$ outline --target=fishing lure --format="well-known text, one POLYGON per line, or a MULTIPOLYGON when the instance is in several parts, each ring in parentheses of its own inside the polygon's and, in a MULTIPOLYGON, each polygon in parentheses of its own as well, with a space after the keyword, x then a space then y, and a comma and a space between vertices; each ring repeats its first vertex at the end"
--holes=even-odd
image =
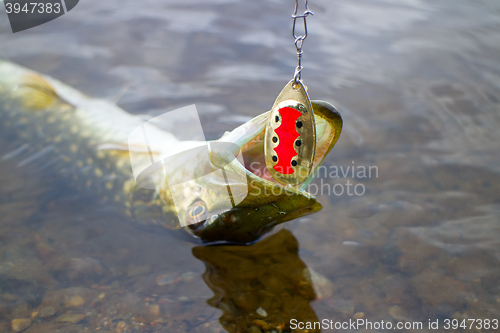
POLYGON ((285 86, 274 102, 266 128, 264 142, 265 160, 267 168, 270 174, 279 184, 297 186, 309 178, 312 171, 316 145, 316 130, 314 114, 308 94, 301 78, 302 65, 303 43, 307 36, 306 16, 314 14, 308 8, 308 0, 304 1, 306 9, 302 15, 298 15, 298 0, 296 0, 293 17, 293 35, 295 39, 295 46, 297 51, 298 65, 295 70, 294 78, 285 86), (296 19, 302 19, 304 24, 304 35, 296 35, 296 19))

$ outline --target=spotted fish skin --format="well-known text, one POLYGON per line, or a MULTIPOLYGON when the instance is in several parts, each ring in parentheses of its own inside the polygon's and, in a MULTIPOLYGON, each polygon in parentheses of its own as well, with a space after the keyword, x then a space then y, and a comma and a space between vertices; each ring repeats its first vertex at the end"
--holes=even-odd
MULTIPOLYGON (((138 222, 159 224, 168 228, 181 228, 176 217, 196 212, 195 202, 203 201, 209 218, 185 230, 207 242, 225 242, 248 243, 255 241, 278 224, 313 213, 321 209, 321 204, 304 190, 311 177, 296 188, 283 187, 253 173, 240 163, 232 163, 235 157, 230 154, 212 152, 211 159, 246 175, 250 194, 233 209, 218 211, 221 198, 217 191, 213 191, 200 198, 199 192, 186 188, 181 206, 184 212, 172 214, 174 206, 167 186, 159 179, 152 179, 158 190, 144 190, 137 186, 133 177, 128 153, 130 133, 145 122, 142 118, 131 115, 109 102, 90 98, 56 80, 0 59, 0 165, 3 171, 13 167, 21 172, 31 169, 43 177, 55 174, 69 187, 81 189, 105 202, 121 205, 125 212, 138 222)), ((264 112, 215 141, 233 143, 260 164, 264 159, 264 144, 260 138, 264 138, 267 121, 272 112, 264 112)), ((319 101, 312 106, 317 107, 320 154, 315 154, 313 168, 319 167, 339 137, 342 126, 341 117, 332 105, 319 101)), ((164 143, 159 154, 169 157, 168 150, 185 151, 195 142, 177 140, 171 133, 156 128, 155 140, 164 143)), ((180 163, 177 168, 166 168, 162 170, 166 175, 183 179, 186 168, 180 163)), ((208 181, 211 185, 228 187, 221 179, 214 178, 208 181)), ((142 148, 133 143, 134 150, 142 148)), ((144 159, 151 163, 150 155, 144 159)), ((193 185, 203 188, 199 182, 193 185)))
MULTIPOLYGON (((166 208, 157 195, 153 196, 153 191, 144 191, 136 186, 132 174, 127 147, 121 144, 127 142, 127 137, 131 130, 144 121, 138 117, 132 116, 107 101, 91 99, 58 81, 43 76, 8 62, 0 61, 0 130, 1 150, 0 161, 23 172, 23 170, 56 180, 63 180, 68 187, 86 191, 102 202, 124 206, 126 214, 132 215, 136 207, 147 206, 158 215, 163 215, 166 208)), ((166 137, 166 142, 172 138, 166 137)))

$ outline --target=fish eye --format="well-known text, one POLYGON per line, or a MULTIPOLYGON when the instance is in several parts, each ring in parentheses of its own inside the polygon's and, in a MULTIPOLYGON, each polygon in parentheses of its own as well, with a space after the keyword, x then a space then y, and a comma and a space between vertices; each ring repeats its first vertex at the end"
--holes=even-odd
POLYGON ((187 214, 186 219, 188 224, 192 224, 201 222, 207 219, 209 215, 208 210, 206 205, 202 200, 198 199, 193 202, 189 207, 187 211, 187 214))
POLYGON ((190 217, 195 218, 199 216, 205 212, 205 206, 201 205, 197 205, 189 214, 190 214, 190 217))
POLYGON ((192 209, 189 214, 190 214, 190 217, 194 219, 200 216, 204 213, 206 209, 204 205, 203 204, 199 204, 192 208, 192 209))

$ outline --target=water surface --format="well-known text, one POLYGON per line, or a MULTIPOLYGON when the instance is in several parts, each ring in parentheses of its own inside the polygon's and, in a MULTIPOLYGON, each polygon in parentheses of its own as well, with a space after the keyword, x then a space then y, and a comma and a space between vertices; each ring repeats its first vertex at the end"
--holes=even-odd
MULTIPOLYGON (((325 207, 320 213, 287 223, 283 230, 246 249, 200 247, 167 231, 149 230, 91 199, 87 193, 76 193, 22 170, 2 172, 0 202, 0 332, 8 332, 14 319, 33 318, 26 332, 120 331, 124 332, 266 332, 286 327, 264 325, 295 319, 344 321, 361 318, 372 321, 422 321, 426 332, 428 320, 444 323, 444 319, 500 319, 500 154, 498 146, 500 136, 500 4, 496 1, 365 0, 314 0, 310 8, 317 14, 309 19, 310 34, 304 46, 304 79, 312 99, 323 99, 336 105, 344 118, 344 132, 325 162, 326 168, 310 189, 325 207), (349 171, 372 167, 371 177, 349 171), (357 186, 358 194, 347 194, 348 183, 357 186), (311 291, 307 274, 313 277, 316 289, 311 291)), ((270 108, 281 88, 291 78, 296 61, 291 33, 292 1, 191 0, 187 1, 84 1, 63 17, 36 28, 12 34, 0 5, 0 57, 52 76, 88 94, 112 101, 131 113, 153 115, 196 103, 206 135, 210 140, 270 108)), ((3 162, 2 170, 14 169, 3 162)))

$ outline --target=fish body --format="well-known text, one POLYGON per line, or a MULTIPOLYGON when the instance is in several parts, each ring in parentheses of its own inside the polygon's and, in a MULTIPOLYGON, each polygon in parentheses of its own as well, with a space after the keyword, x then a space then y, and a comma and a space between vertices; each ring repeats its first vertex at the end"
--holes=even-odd
MULTIPOLYGON (((172 228, 179 227, 179 220, 192 222, 184 229, 208 242, 221 241, 248 243, 256 240, 275 225, 321 209, 321 205, 303 189, 309 182, 304 182, 300 188, 284 187, 271 180, 261 167, 265 165, 263 139, 269 112, 264 113, 226 134, 220 139, 209 143, 222 145, 226 149, 210 151, 210 162, 215 169, 222 168, 228 172, 240 175, 239 179, 229 179, 232 188, 247 194, 234 207, 221 209, 221 191, 229 185, 219 176, 201 177, 192 182, 179 187, 183 192, 177 195, 181 202, 173 202, 172 181, 184 177, 186 172, 197 174, 198 170, 189 170, 179 157, 184 152, 203 146, 206 142, 180 141, 173 134, 159 128, 153 128, 149 134, 158 142, 162 143, 154 154, 175 156, 159 172, 150 174, 148 181, 154 184, 153 188, 145 188, 139 184, 132 171, 130 154, 144 153, 144 170, 148 161, 148 148, 129 140, 130 133, 143 124, 145 119, 126 112, 110 102, 91 98, 56 80, 6 61, 0 61, 0 136, 6 151, 1 159, 15 161, 16 167, 21 169, 30 166, 40 170, 49 170, 61 176, 69 186, 92 194, 107 202, 122 206, 125 213, 142 222, 153 223, 172 228), (239 153, 243 154, 244 164, 233 156, 239 153), (256 170, 249 168, 252 164, 260 165, 256 170)), ((323 102, 312 102, 317 119, 318 140, 314 168, 318 167, 337 140, 342 127, 342 120, 334 108, 323 102)))
MULTIPOLYGON (((77 91, 57 81, 8 62, 0 62, 0 127, 8 152, 3 156, 3 160, 14 160, 19 169, 32 167, 38 170, 49 170, 61 176, 67 184, 80 190, 86 190, 98 196, 104 202, 110 201, 129 206, 135 186, 132 181, 128 153, 124 150, 116 149, 112 150, 104 149, 112 143, 126 142, 128 131, 143 122, 140 118, 128 114, 114 105, 105 101, 88 98, 77 91)), ((165 141, 171 139, 166 132, 165 141)))

